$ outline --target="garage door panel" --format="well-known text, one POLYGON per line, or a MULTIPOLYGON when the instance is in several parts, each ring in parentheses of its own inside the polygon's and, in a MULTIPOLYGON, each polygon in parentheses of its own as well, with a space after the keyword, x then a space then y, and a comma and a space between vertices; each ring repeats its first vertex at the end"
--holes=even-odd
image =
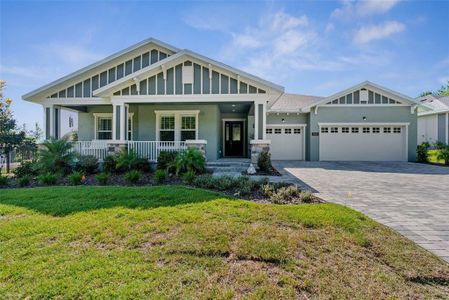
POLYGON ((270 150, 271 154, 271 158, 274 160, 303 160, 303 128, 291 127, 268 127, 266 136, 271 142, 270 150))
POLYGON ((338 127, 338 133, 329 131, 326 133, 320 133, 320 160, 337 161, 403 161, 407 160, 405 150, 406 139, 405 135, 407 131, 402 126, 399 133, 397 128, 395 133, 394 128, 390 128, 386 134, 383 127, 364 127, 369 128, 369 132, 363 132, 363 128, 360 126, 358 133, 352 133, 351 127, 342 127, 338 127), (349 128, 349 133, 343 133, 342 128, 349 128), (373 133, 373 128, 379 128, 377 133, 373 133))

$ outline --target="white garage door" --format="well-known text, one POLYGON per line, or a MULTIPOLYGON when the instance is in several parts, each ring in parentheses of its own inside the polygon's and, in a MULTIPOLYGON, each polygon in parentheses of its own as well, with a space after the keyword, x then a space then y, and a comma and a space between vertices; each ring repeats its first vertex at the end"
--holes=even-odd
POLYGON ((379 125, 371 126, 361 126, 339 125, 337 126, 321 126, 320 131, 319 146, 320 160, 325 161, 407 161, 406 145, 407 141, 406 136, 406 126, 383 126, 379 125))
POLYGON ((304 133, 303 127, 295 127, 268 127, 266 130, 266 138, 271 141, 270 149, 271 155, 272 160, 304 160, 303 151, 303 143, 304 133))

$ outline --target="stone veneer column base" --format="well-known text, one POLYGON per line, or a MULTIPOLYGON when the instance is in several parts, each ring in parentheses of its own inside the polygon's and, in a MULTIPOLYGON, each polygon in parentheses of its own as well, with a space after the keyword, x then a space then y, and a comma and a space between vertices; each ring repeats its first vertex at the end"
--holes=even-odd
POLYGON ((188 149, 196 149, 200 151, 203 155, 206 160, 206 149, 207 141, 205 140, 186 140, 185 142, 187 146, 188 149))
POLYGON ((255 165, 257 169, 257 164, 260 153, 265 152, 270 152, 270 147, 271 141, 269 140, 252 140, 250 141, 251 149, 251 163, 255 165))
POLYGON ((118 141, 111 141, 107 143, 108 151, 108 155, 111 155, 119 153, 124 149, 127 149, 127 144, 126 142, 118 141))

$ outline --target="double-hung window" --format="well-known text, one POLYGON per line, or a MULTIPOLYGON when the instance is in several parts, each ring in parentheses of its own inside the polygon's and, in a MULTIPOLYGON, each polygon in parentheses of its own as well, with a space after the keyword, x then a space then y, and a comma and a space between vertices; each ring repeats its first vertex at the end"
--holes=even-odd
POLYGON ((96 139, 101 140, 111 140, 112 138, 112 117, 98 117, 97 120, 97 126, 96 139))
POLYGON ((181 116, 181 138, 180 136, 181 141, 191 140, 195 140, 196 138, 196 117, 194 116, 181 116))
POLYGON ((161 116, 160 121, 160 131, 159 135, 160 137, 160 141, 175 141, 175 116, 161 116))

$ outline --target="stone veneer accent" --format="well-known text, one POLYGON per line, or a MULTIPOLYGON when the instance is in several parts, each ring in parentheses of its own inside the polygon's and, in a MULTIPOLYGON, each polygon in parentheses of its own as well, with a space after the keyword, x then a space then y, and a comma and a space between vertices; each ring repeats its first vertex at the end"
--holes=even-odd
POLYGON ((108 150, 108 155, 112 155, 120 152, 124 149, 127 149, 127 143, 119 142, 114 142, 112 141, 107 144, 108 150))
POLYGON ((255 165, 257 169, 257 164, 259 156, 261 152, 268 152, 270 151, 270 147, 271 141, 269 140, 252 140, 250 141, 251 149, 251 163, 255 165))
POLYGON ((199 150, 203 155, 206 160, 206 149, 207 141, 205 140, 186 140, 185 142, 187 146, 188 149, 192 149, 191 148, 199 150))

